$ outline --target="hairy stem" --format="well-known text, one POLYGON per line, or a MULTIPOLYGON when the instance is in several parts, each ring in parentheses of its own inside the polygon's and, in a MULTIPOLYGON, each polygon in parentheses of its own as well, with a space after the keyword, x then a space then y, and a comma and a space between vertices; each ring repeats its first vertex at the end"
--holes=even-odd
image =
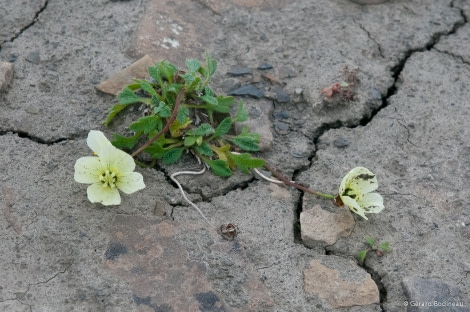
POLYGON ((298 189, 316 196, 328 199, 334 199, 335 197, 334 195, 326 194, 318 192, 308 189, 308 188, 291 181, 280 173, 271 167, 267 164, 264 164, 265 168, 271 172, 274 176, 280 180, 286 185, 292 186, 298 189))
POLYGON ((162 135, 167 132, 171 125, 174 121, 176 118, 178 111, 179 106, 181 102, 182 97, 185 92, 184 86, 183 88, 182 86, 177 96, 173 110, 169 120, 168 121, 160 132, 150 140, 138 149, 131 154, 132 157, 134 157, 138 154, 143 151, 152 144, 162 135))

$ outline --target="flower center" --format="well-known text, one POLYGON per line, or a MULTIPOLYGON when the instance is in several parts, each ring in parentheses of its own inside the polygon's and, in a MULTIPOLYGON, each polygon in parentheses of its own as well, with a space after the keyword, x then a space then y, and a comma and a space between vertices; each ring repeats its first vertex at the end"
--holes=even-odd
POLYGON ((104 187, 114 188, 117 186, 115 185, 117 180, 116 173, 112 172, 108 171, 110 170, 106 170, 101 174, 100 179, 101 182, 104 187))
POLYGON ((344 191, 342 195, 342 196, 346 196, 350 197, 355 200, 359 202, 362 198, 363 196, 362 192, 358 189, 354 188, 352 185, 348 185, 344 191))

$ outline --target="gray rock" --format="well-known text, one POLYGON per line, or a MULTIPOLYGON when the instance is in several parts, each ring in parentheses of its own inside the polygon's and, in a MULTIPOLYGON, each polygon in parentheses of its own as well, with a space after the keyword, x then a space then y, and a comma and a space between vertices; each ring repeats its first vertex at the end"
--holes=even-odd
POLYGON ((445 283, 439 279, 415 276, 410 276, 403 279, 403 286, 407 300, 405 304, 408 312, 422 311, 423 312, 436 312, 440 311, 459 312, 470 312, 470 306, 463 297, 459 289, 445 283))
POLYGON ((0 62, 0 92, 6 90, 12 80, 14 71, 12 63, 4 62, 0 62))
POLYGON ((239 80, 235 78, 230 78, 223 81, 220 86, 225 93, 228 93, 233 90, 240 87, 241 84, 239 80))
POLYGON ((250 96, 258 99, 264 96, 264 92, 252 85, 245 85, 229 92, 229 95, 246 96, 250 96))
POLYGON ((350 141, 341 137, 336 138, 333 142, 334 146, 341 148, 346 147, 350 144, 350 141))
POLYGON ((40 52, 36 50, 37 51, 33 51, 27 54, 26 59, 28 61, 36 65, 40 64, 41 60, 40 56, 40 52))
POLYGON ((268 70, 273 68, 274 67, 270 64, 266 63, 262 63, 261 65, 256 68, 259 70, 268 70))
POLYGON ((227 71, 227 74, 234 76, 240 76, 250 74, 252 74, 252 69, 245 67, 237 65, 233 66, 227 71))
POLYGON ((276 87, 274 90, 276 96, 275 98, 277 102, 282 103, 286 103, 290 102, 290 97, 288 93, 283 89, 279 87, 276 87))
POLYGON ((297 75, 297 71, 292 68, 291 66, 284 65, 279 68, 279 77, 282 79, 296 77, 297 75))

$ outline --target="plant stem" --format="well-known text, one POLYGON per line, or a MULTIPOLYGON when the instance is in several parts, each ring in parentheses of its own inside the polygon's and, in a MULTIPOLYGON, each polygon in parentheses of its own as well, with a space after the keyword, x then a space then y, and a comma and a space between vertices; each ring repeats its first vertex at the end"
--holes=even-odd
POLYGON ((291 181, 280 173, 278 172, 267 164, 263 166, 268 170, 277 178, 287 185, 292 186, 298 189, 303 191, 317 196, 320 197, 328 199, 334 199, 335 197, 334 195, 326 194, 318 192, 308 189, 308 188, 291 181))
POLYGON ((143 151, 158 139, 162 134, 166 133, 176 118, 178 110, 178 108, 181 102, 181 99, 185 91, 184 87, 181 87, 181 88, 176 98, 174 107, 171 115, 170 118, 161 131, 150 140, 138 149, 131 154, 132 157, 134 157, 138 154, 143 151))

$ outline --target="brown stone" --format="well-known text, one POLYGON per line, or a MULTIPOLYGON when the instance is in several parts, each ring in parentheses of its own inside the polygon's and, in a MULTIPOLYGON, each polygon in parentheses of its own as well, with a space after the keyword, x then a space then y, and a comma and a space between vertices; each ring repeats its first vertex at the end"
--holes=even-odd
POLYGON ((146 55, 126 68, 115 74, 105 81, 99 84, 96 88, 100 91, 108 94, 115 95, 119 94, 125 86, 131 83, 134 78, 140 79, 144 79, 149 76, 148 69, 150 66, 154 66, 155 62, 147 55, 146 55))
POLYGON ((10 83, 13 77, 13 72, 14 72, 13 68, 13 64, 8 62, 0 62, 0 92, 6 90, 6 89, 10 83))
POLYGON ((337 241, 339 237, 345 237, 349 236, 354 228, 355 222, 350 210, 344 207, 336 208, 335 212, 330 212, 321 208, 318 204, 313 207, 300 213, 301 235, 303 244, 308 247, 322 246, 323 247, 332 245, 337 241))
POLYGON ((351 260, 336 256, 323 256, 318 260, 312 260, 309 266, 304 272, 304 290, 307 295, 315 295, 330 305, 333 309, 355 306, 361 306, 373 304, 378 304, 380 301, 378 288, 371 276, 358 266, 351 260))
POLYGON ((241 268, 244 278, 240 286, 244 291, 247 298, 245 305, 241 304, 239 309, 233 309, 226 304, 225 289, 218 289, 208 271, 208 267, 216 264, 207 262, 203 256, 200 261, 190 259, 187 248, 176 237, 182 235, 191 235, 183 232, 195 230, 193 224, 176 223, 168 220, 150 219, 139 216, 133 216, 117 215, 114 220, 104 258, 103 267, 118 277, 127 284, 132 292, 136 310, 141 311, 142 306, 146 306, 152 310, 179 311, 200 311, 198 307, 208 302, 218 311, 259 311, 273 305, 272 300, 262 284, 250 267, 246 255, 241 252, 242 248, 234 248, 234 243, 223 240, 214 230, 210 247, 210 253, 225 255, 230 254, 230 260, 234 263, 234 267, 241 268))
POLYGON ((215 35, 217 30, 212 17, 212 13, 208 10, 194 1, 185 1, 181 0, 169 1, 152 0, 148 4, 140 23, 136 31, 133 36, 134 39, 127 53, 134 58, 139 58, 145 55, 149 55, 154 60, 159 61, 164 59, 182 68, 187 58, 192 58, 201 59, 207 46, 212 40, 215 35))

